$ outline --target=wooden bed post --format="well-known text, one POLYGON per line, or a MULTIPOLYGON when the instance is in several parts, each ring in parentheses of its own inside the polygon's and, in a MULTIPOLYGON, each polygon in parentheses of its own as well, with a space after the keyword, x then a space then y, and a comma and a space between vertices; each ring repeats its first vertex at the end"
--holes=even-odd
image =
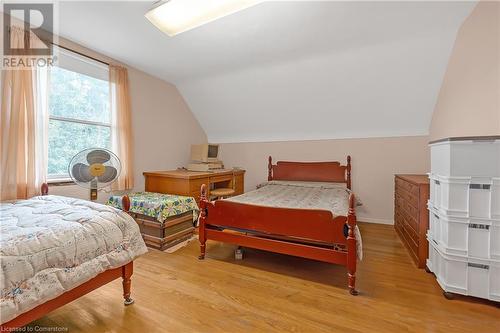
POLYGON ((355 197, 352 192, 349 197, 349 209, 347 219, 348 226, 347 249, 348 250, 347 257, 348 283, 349 290, 350 294, 355 296, 358 295, 358 291, 355 288, 355 279, 357 259, 357 254, 355 233, 356 221, 356 217, 354 208, 355 206, 355 197))
MULTIPOLYGON (((133 272, 133 264, 132 262, 122 267, 122 283, 123 289, 124 305, 129 305, 134 303, 134 301, 131 297, 131 276, 133 272)), ((122 210, 128 213, 130 209, 131 203, 130 199, 128 195, 124 195, 122 198, 122 210)))
POLYGON ((268 181, 272 181, 273 180, 272 171, 272 158, 273 157, 269 156, 268 161, 268 181))
POLYGON ((351 190, 351 157, 349 154, 347 157, 347 164, 346 168, 347 172, 347 188, 351 190))
POLYGON ((204 183, 201 187, 200 206, 199 230, 200 253, 198 259, 202 260, 205 258, 206 248, 206 232, 205 228, 206 218, 206 209, 207 205, 206 190, 206 186, 204 183))
POLYGON ((128 195, 124 195, 122 198, 122 210, 126 212, 129 212, 131 204, 131 203, 130 199, 128 195))
POLYGON ((134 301, 131 297, 131 278, 133 271, 133 262, 130 262, 130 263, 124 266, 122 266, 122 279, 123 291, 124 303, 125 305, 129 305, 134 303, 134 301))
POLYGON ((43 196, 48 195, 49 188, 47 183, 43 183, 41 186, 41 195, 43 196))

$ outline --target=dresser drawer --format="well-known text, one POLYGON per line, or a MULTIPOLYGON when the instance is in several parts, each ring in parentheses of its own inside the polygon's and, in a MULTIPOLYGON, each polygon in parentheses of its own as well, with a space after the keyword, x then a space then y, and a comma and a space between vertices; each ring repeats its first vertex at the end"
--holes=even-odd
POLYGON ((416 197, 418 197, 419 193, 419 187, 416 185, 409 183, 407 183, 408 185, 407 191, 413 196, 416 197))
POLYGON ((409 203, 410 202, 405 201, 403 204, 403 208, 408 216, 412 217, 413 219, 418 220, 418 217, 419 213, 418 209, 409 203))
POLYGON ((403 180, 399 178, 395 178, 395 184, 397 189, 404 189, 406 188, 406 184, 406 183, 408 183, 403 180))
POLYGON ((396 225, 403 225, 404 221, 403 223, 403 217, 401 213, 401 212, 396 210, 395 215, 395 221, 394 221, 396 225))
POLYGON ((405 222, 406 224, 413 229, 414 232, 417 233, 419 232, 419 225, 418 220, 408 215, 406 215, 404 216, 405 222))
POLYGON ((402 240, 410 252, 413 258, 417 257, 418 250, 418 246, 410 236, 407 230, 403 225, 402 227, 398 227, 397 230, 402 237, 402 240))
POLYGON ((399 208, 403 208, 404 206, 404 199, 400 194, 400 193, 396 191, 395 196, 395 206, 399 208))
POLYGON ((409 192, 405 190, 401 190, 400 193, 401 197, 409 204, 416 208, 416 206, 417 208, 419 203, 418 196, 413 195, 409 192))
POLYGON ((416 185, 406 181, 402 179, 396 178, 395 184, 396 182, 396 187, 400 188, 412 194, 417 195, 419 191, 419 187, 416 185))
POLYGON ((404 220, 404 228, 408 235, 411 240, 413 240, 414 243, 417 244, 419 243, 419 238, 417 233, 414 228, 415 224, 412 220, 411 218, 405 217, 404 220))

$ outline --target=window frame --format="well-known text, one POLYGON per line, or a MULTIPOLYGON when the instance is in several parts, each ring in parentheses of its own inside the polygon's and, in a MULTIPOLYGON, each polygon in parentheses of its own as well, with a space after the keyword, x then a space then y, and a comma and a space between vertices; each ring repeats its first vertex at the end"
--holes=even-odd
MULTIPOLYGON (((110 111, 109 123, 105 122, 93 121, 75 118, 52 115, 47 111, 48 119, 48 124, 51 120, 70 123, 74 123, 84 125, 104 127, 110 129, 110 142, 112 152, 113 150, 114 138, 113 140, 114 133, 114 119, 113 112, 110 105, 109 113, 110 111)), ((64 174, 49 174, 47 167, 46 178, 47 183, 73 183, 69 172, 64 174)), ((107 71, 109 71, 109 66, 104 66, 100 64, 96 63, 91 59, 79 54, 76 54, 66 49, 64 53, 69 55, 74 58, 87 63, 91 63, 97 67, 101 67, 107 71)), ((87 75, 85 74, 71 69, 63 66, 62 69, 83 75, 87 75)), ((48 85, 50 90, 50 74, 49 79, 48 85)), ((47 156, 47 165, 49 162, 49 156, 47 156)), ((109 79, 105 80, 109 85, 109 79)), ((50 103, 50 100, 47 101, 50 103)))

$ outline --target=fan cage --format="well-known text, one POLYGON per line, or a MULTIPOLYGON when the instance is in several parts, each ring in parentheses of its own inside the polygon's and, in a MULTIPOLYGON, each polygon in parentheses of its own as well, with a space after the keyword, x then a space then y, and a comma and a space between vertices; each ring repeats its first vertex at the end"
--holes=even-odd
POLYGON ((111 185, 111 184, 117 180, 121 173, 121 161, 115 153, 108 149, 104 148, 95 147, 91 148, 85 149, 76 154, 71 160, 68 166, 68 172, 71 178, 75 183, 81 187, 89 189, 101 189, 111 185), (89 154, 93 152, 103 152, 109 155, 109 159, 100 163, 105 167, 111 167, 116 169, 116 174, 111 180, 103 182, 104 181, 99 181, 99 177, 94 177, 87 181, 83 181, 76 178, 73 172, 75 165, 79 163, 84 164, 90 167, 94 163, 90 163, 88 159, 89 154))

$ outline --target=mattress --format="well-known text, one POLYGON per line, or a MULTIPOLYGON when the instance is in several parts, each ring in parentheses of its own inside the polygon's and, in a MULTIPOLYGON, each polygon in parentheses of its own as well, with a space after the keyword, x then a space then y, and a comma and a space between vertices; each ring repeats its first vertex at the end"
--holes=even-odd
MULTIPOLYGON (((284 181, 269 181, 258 186, 256 190, 250 191, 243 194, 226 199, 224 200, 240 203, 272 207, 327 210, 331 212, 333 217, 342 216, 347 216, 349 208, 349 196, 351 191, 344 186, 339 184, 322 182, 284 181)), ((356 224, 355 233, 357 248, 357 256, 361 260, 363 255, 362 250, 362 241, 361 234, 356 224)), ((360 201, 356 199, 356 206, 362 205, 360 201)), ((250 232, 247 229, 243 232, 250 232)), ((342 245, 337 246, 342 247, 342 245)))
POLYGON ((0 204, 0 322, 4 323, 33 308, 52 299, 80 285, 107 270, 125 265, 148 251, 136 223, 129 215, 115 208, 87 201, 59 196, 43 196, 17 202, 0 204))
POLYGON ((312 209, 329 210, 334 216, 347 216, 349 207, 349 196, 351 191, 344 186, 332 183, 317 182, 279 181, 269 181, 258 186, 258 189, 240 195, 226 199, 235 202, 265 206, 274 207, 291 208, 312 209))

